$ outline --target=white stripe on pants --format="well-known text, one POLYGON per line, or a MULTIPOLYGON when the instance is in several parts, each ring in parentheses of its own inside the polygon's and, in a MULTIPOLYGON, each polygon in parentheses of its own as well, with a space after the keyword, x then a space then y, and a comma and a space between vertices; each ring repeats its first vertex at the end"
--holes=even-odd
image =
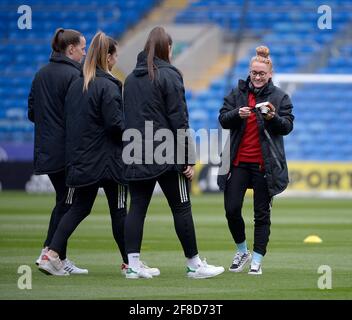
POLYGON ((75 189, 76 188, 69 188, 68 193, 66 200, 65 204, 66 203, 67 204, 72 204, 73 197, 75 189))
POLYGON ((186 183, 185 178, 183 174, 179 174, 178 179, 179 177, 179 187, 180 197, 181 203, 187 202, 188 201, 188 197, 186 183))
POLYGON ((118 184, 118 209, 121 209, 125 207, 126 193, 126 187, 122 185, 118 184))

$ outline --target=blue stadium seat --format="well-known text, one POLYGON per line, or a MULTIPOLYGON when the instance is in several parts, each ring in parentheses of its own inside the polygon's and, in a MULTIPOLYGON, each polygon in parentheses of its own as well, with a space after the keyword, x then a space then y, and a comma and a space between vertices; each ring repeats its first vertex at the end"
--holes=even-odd
POLYGON ((26 120, 27 104, 27 99, 33 77, 36 71, 43 65, 48 62, 51 51, 50 44, 54 31, 59 27, 76 29, 82 32, 89 43, 97 30, 101 29, 110 35, 115 37, 120 36, 130 27, 136 23, 154 6, 158 4, 159 0, 103 0, 31 0, 32 14, 32 30, 19 30, 17 24, 18 15, 17 10, 18 6, 24 3, 20 0, 2 0, 0 4, 0 52, 0 64, 2 68, 0 76, 0 133, 0 143, 5 138, 14 141, 21 141, 21 137, 27 140, 33 139, 33 126, 26 120))

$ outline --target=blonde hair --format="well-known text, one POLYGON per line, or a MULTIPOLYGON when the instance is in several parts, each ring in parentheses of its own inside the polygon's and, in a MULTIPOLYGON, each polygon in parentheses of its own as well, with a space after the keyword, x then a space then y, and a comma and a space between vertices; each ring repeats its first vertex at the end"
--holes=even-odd
POLYGON ((91 81, 95 79, 96 73, 96 68, 98 67, 102 69, 103 71, 108 72, 108 61, 107 61, 109 50, 109 38, 102 32, 98 32, 94 37, 90 46, 84 63, 83 70, 84 83, 83 87, 83 91, 88 90, 88 86, 91 81))
POLYGON ((269 65, 270 71, 272 71, 273 67, 272 61, 269 55, 270 51, 268 47, 264 46, 260 46, 256 48, 256 56, 252 57, 250 64, 250 67, 254 61, 260 62, 269 65))

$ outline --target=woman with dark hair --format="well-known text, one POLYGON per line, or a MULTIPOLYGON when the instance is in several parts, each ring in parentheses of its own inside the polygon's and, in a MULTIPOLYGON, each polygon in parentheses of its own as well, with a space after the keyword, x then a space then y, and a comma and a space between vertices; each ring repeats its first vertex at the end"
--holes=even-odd
POLYGON ((223 272, 225 268, 212 266, 199 258, 192 215, 189 191, 189 180, 192 180, 194 172, 192 160, 185 156, 183 161, 174 162, 175 158, 182 158, 178 152, 166 156, 167 162, 160 161, 156 155, 157 149, 161 147, 161 141, 150 141, 146 131, 150 131, 153 138, 159 129, 171 132, 171 140, 165 143, 172 145, 183 154, 188 155, 188 143, 183 145, 183 150, 177 149, 179 145, 176 137, 180 135, 179 133, 188 129, 188 113, 185 99, 182 75, 171 63, 172 40, 162 27, 156 27, 150 33, 143 51, 138 55, 136 69, 126 78, 124 94, 126 129, 134 129, 141 133, 141 139, 133 142, 136 148, 152 144, 151 149, 142 151, 142 155, 136 157, 136 162, 126 161, 126 178, 129 182, 129 187, 131 198, 130 208, 125 223, 125 235, 126 251, 128 255, 129 268, 125 277, 130 279, 147 278, 153 277, 139 266, 144 222, 156 182, 158 182, 167 199, 173 215, 176 232, 183 248, 187 261, 187 275, 191 278, 206 278, 213 277, 223 272))
POLYGON ((272 79, 273 70, 268 47, 261 46, 256 49, 257 54, 251 59, 249 75, 246 81, 240 80, 237 87, 224 99, 224 104, 220 111, 219 120, 224 129, 230 129, 230 154, 223 152, 223 162, 232 162, 227 173, 219 175, 218 180, 219 187, 224 190, 224 197, 226 216, 229 228, 237 248, 236 252, 229 270, 233 272, 241 272, 247 263, 251 262, 249 274, 258 275, 262 274, 261 264, 269 240, 271 220, 270 219, 273 196, 285 190, 288 183, 288 173, 285 155, 283 137, 292 131, 294 117, 292 113, 292 104, 288 95, 273 84, 272 79), (245 193, 248 188, 252 188, 254 192, 254 239, 253 258, 247 247, 245 232, 245 224, 241 212, 245 193))
MULTIPOLYGON (((61 220, 49 245, 49 252, 42 257, 38 268, 45 273, 56 275, 67 275, 67 271, 59 257, 72 233, 84 218, 88 216, 94 203, 99 187, 103 187, 109 204, 113 234, 124 262, 122 271, 127 270, 127 259, 124 243, 124 224, 126 213, 126 205, 127 189, 123 174, 122 157, 122 133, 124 129, 122 97, 122 84, 110 72, 117 60, 117 42, 100 31, 93 38, 83 67, 83 76, 74 81, 68 91, 65 102, 66 150, 66 184, 70 187, 75 189, 75 199, 70 209, 61 220)), ((142 266, 145 272, 158 273, 158 269, 142 266)))
MULTIPOLYGON (((56 204, 52 211, 46 239, 41 253, 35 264, 39 264, 42 256, 48 251, 48 247, 59 223, 64 214, 70 209, 70 203, 66 202, 71 192, 65 182, 65 156, 64 103, 67 91, 71 83, 80 76, 81 62, 85 54, 86 41, 83 35, 79 32, 75 30, 58 28, 52 40, 52 53, 49 63, 38 71, 34 78, 28 100, 28 117, 35 125, 34 166, 34 173, 39 175, 44 174, 48 174, 50 180, 54 187, 56 194, 56 204)), ((64 244, 60 257, 66 267, 73 273, 86 273, 87 269, 79 269, 72 262, 66 258, 66 244, 64 244)))

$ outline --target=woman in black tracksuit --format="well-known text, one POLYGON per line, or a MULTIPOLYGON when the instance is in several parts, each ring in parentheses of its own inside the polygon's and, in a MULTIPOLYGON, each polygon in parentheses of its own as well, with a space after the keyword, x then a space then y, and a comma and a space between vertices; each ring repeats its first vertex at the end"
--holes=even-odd
POLYGON ((218 185, 224 190, 225 210, 229 228, 237 247, 237 251, 229 270, 233 272, 239 272, 243 270, 247 262, 251 261, 249 274, 262 275, 261 261, 265 254, 270 232, 270 218, 273 196, 285 190, 288 184, 288 172, 284 149, 283 136, 289 134, 293 128, 292 104, 288 95, 272 83, 272 64, 267 47, 262 46, 257 48, 257 55, 252 58, 250 65, 250 74, 246 81, 240 80, 238 85, 224 100, 224 104, 220 111, 219 120, 224 129, 230 129, 230 148, 227 148, 222 157, 223 163, 230 163, 227 171, 218 176, 218 185), (241 211, 244 197, 247 188, 252 188, 254 192, 254 239, 253 258, 247 248, 245 232, 245 226, 241 211), (268 104, 259 108, 258 104, 266 102, 268 104))
POLYGON ((124 148, 124 161, 126 165, 126 178, 129 182, 129 187, 131 198, 131 203, 125 226, 126 251, 128 255, 129 267, 125 278, 151 278, 151 274, 146 274, 143 269, 139 268, 139 261, 144 222, 148 206, 151 199, 156 182, 158 182, 166 197, 173 214, 176 232, 182 245, 187 261, 187 276, 194 278, 204 278, 216 276, 224 271, 223 267, 210 266, 200 260, 197 247, 189 193, 189 181, 193 176, 192 160, 188 158, 188 140, 184 131, 188 128, 188 116, 182 76, 178 70, 170 64, 172 43, 171 38, 162 27, 156 27, 150 33, 144 49, 138 56, 136 68, 127 78, 125 84, 124 95, 126 130, 126 140, 135 134, 136 138, 131 142, 135 146, 134 155, 130 154, 131 146, 127 142, 124 148), (159 129, 169 132, 169 139, 165 142, 163 138, 157 136, 163 134, 159 129), (172 152, 164 154, 159 150, 164 146, 171 146, 172 152), (175 152, 177 145, 182 147, 179 153, 175 152), (178 135, 186 140, 176 141, 178 135), (178 157, 180 161, 174 162, 178 157))
MULTIPOLYGON (((47 174, 54 187, 56 194, 56 203, 51 215, 47 236, 44 242, 44 247, 36 263, 39 264, 42 255, 46 253, 49 245, 59 223, 64 214, 65 214, 71 206, 65 202, 69 194, 69 189, 66 185, 65 180, 65 154, 64 150, 65 146, 64 103, 67 91, 71 83, 80 76, 81 68, 81 61, 85 54, 85 39, 80 32, 74 30, 58 28, 52 40, 52 53, 49 63, 38 71, 34 78, 28 100, 28 117, 30 121, 34 122, 35 126, 34 165, 34 173, 38 175, 47 174)), ((81 270, 73 266, 66 258, 66 244, 64 244, 59 257, 66 263, 70 265, 73 272, 81 270)))
POLYGON ((122 151, 122 143, 121 138, 124 127, 122 111, 122 84, 109 73, 117 59, 117 42, 100 31, 93 39, 83 66, 83 75, 73 82, 68 91, 65 103, 66 135, 66 182, 69 187, 74 188, 75 199, 70 209, 61 220, 49 245, 49 252, 41 261, 39 265, 40 270, 55 275, 67 275, 67 270, 63 266, 58 256, 62 251, 71 234, 83 219, 90 213, 98 191, 99 187, 103 187, 108 200, 112 222, 113 234, 125 263, 127 263, 124 245, 124 222, 126 214, 126 184, 124 180, 121 155, 122 151))

